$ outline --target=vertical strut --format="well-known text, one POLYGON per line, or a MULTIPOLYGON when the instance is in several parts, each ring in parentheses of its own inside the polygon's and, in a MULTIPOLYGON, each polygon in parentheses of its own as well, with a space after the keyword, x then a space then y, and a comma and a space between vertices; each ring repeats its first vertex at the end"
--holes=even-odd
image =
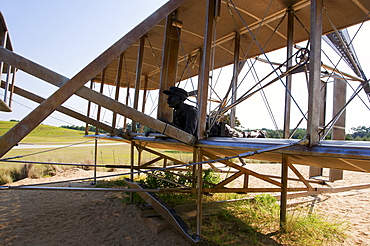
MULTIPOLYGON (((142 36, 140 40, 140 44, 139 46, 137 63, 136 70, 136 79, 135 84, 134 99, 134 103, 133 107, 137 110, 138 109, 138 105, 140 88, 142 71, 143 59, 144 53, 145 41, 146 37, 144 36, 142 36)), ((136 122, 134 121, 132 121, 132 132, 136 132, 136 122)))
MULTIPOLYGON (((240 34, 241 33, 237 32, 235 34, 235 38, 234 57, 234 67, 233 72, 232 91, 232 99, 231 103, 234 103, 236 100, 237 96, 236 91, 237 93, 237 88, 239 69, 239 61, 240 41, 240 34)), ((231 109, 230 116, 230 125, 233 129, 235 126, 236 118, 235 120, 236 114, 236 107, 234 107, 231 109)))
MULTIPOLYGON (((118 65, 117 70, 116 79, 115 84, 116 82, 115 100, 118 101, 119 97, 120 88, 120 84, 121 78, 123 62, 124 54, 123 52, 119 57, 118 65)), ((117 114, 115 111, 113 114, 112 127, 112 129, 114 129, 116 128, 117 114)), ((113 136, 113 131, 111 133, 113 136)))
POLYGON ((198 163, 197 182, 198 189, 197 194, 197 219, 196 232, 198 236, 201 236, 202 214, 203 215, 202 196, 202 190, 203 182, 202 178, 203 174, 202 169, 202 155, 203 157, 202 149, 200 148, 198 148, 198 159, 199 165, 198 163))
POLYGON ((288 173, 288 156, 284 154, 282 156, 282 160, 281 179, 282 187, 280 203, 280 230, 284 231, 285 229, 286 231, 286 224, 287 204, 287 197, 288 173))
POLYGON ((310 52, 309 75, 309 84, 308 113, 307 134, 310 141, 310 146, 317 144, 319 141, 319 135, 320 105, 320 90, 321 48, 322 24, 322 16, 323 0, 311 0, 311 17, 310 40, 310 52))
POLYGON ((208 93, 208 88, 210 75, 209 75, 211 67, 211 55, 213 35, 213 31, 215 24, 215 14, 216 2, 219 0, 207 0, 207 8, 205 28, 204 35, 204 41, 203 46, 201 63, 202 67, 199 75, 198 90, 199 119, 198 130, 198 138, 202 140, 205 136, 206 132, 207 103, 208 93))
POLYGON ((162 92, 170 87, 175 85, 177 78, 178 57, 180 44, 180 39, 182 24, 177 18, 177 14, 178 13, 174 12, 167 17, 165 35, 165 40, 163 45, 162 60, 162 65, 160 77, 160 82, 157 117, 160 118, 162 117, 172 121, 172 110, 167 105, 167 98, 162 92))
MULTIPOLYGON (((284 122, 284 137, 285 139, 289 138, 290 134, 290 129, 291 107, 291 98, 290 93, 292 86, 292 76, 288 75, 286 79, 286 86, 285 101, 284 122)), ((287 41, 287 71, 292 65, 292 59, 288 59, 292 56, 293 52, 294 38, 294 11, 290 6, 287 11, 288 11, 288 27, 287 34, 288 32, 287 41)))

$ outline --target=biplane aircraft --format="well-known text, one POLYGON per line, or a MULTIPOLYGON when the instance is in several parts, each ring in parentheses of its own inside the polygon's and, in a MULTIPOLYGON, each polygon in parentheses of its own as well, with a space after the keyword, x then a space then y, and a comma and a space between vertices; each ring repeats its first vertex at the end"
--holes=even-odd
MULTIPOLYGON (((156 200, 153 191, 139 193, 172 224, 194 242, 198 242, 201 234, 202 193, 231 193, 281 192, 281 221, 285 222, 287 192, 323 192, 311 184, 318 181, 305 178, 294 165, 306 165, 311 167, 310 176, 320 175, 323 168, 330 168, 330 182, 341 178, 343 170, 370 172, 370 143, 362 141, 345 141, 345 108, 358 94, 370 95, 369 83, 352 47, 346 28, 367 21, 370 13, 370 2, 366 0, 286 0, 264 1, 236 0, 170 0, 105 51, 72 78, 65 77, 15 53, 7 39, 7 32, 5 24, 1 34, 2 46, 0 50, 1 71, 6 78, 1 88, 41 104, 0 138, 0 156, 3 156, 54 111, 59 111, 110 133, 105 135, 96 134, 85 137, 108 139, 130 143, 132 147, 131 180, 127 181, 134 190, 142 189, 140 185, 133 182, 133 174, 138 172, 188 170, 193 172, 194 185, 190 187, 179 187, 175 192, 198 192, 197 212, 198 216, 196 233, 191 232, 177 216, 168 215, 170 209, 156 200), (242 103, 276 84, 284 87, 284 131, 280 139, 264 138, 209 137, 209 128, 225 115, 230 113, 230 125, 234 127, 236 113, 245 114, 249 112, 242 103), (173 86, 187 89, 199 111, 197 135, 192 135, 172 125, 158 119, 162 117, 172 119, 172 109, 167 106, 167 96, 162 92, 173 86), (21 70, 60 88, 46 99, 14 85, 14 74, 16 70, 21 70), (209 165, 216 171, 223 171, 214 164, 219 163, 233 170, 233 174, 211 188, 202 188, 202 166, 209 165), (291 122, 292 108, 297 106, 295 98, 307 95, 307 108, 299 109, 303 124, 307 129, 307 136, 303 139, 292 139, 292 129, 296 126, 291 122), (324 38, 352 69, 353 73, 343 72, 334 64, 322 64, 322 43, 324 38), (245 163, 246 158, 281 163, 281 172, 274 177, 251 171, 245 163), (100 107, 95 116, 89 111, 84 115, 61 106, 71 95, 76 95, 100 107), (159 152, 155 149, 167 149, 192 152, 194 163, 186 163, 159 152), (327 85, 328 80, 333 81, 333 118, 326 119, 327 85), (265 62, 270 70, 255 77, 255 82, 246 81, 242 78, 253 73, 254 63, 265 62), (302 74, 307 83, 307 90, 293 95, 294 79, 296 74, 302 74), (228 78, 219 83, 222 89, 215 89, 215 71, 226 67, 232 68, 228 78), (271 188, 248 188, 248 179, 252 176, 272 184, 271 188), (149 93, 157 96, 155 117, 146 113, 147 99, 149 93), (146 163, 134 158, 134 152, 148 151, 158 157, 146 163), (284 62, 274 63, 269 57, 269 52, 285 48, 284 62), (127 101, 119 100, 119 91, 134 90, 134 103, 130 107, 127 101), (293 171, 302 184, 301 188, 289 188, 288 168, 293 171), (100 109, 110 110, 112 117, 111 126, 101 120, 100 109), (122 116, 132 121, 131 129, 127 131, 127 120, 122 126, 117 123, 117 116, 122 116), (231 181, 243 176, 245 181, 241 187, 228 187, 231 181), (115 93, 112 98, 102 93, 105 86, 115 87, 115 93), (144 125, 156 132, 145 136, 142 130, 144 125), (349 85, 354 90, 353 95, 346 99, 346 89, 349 85), (169 160, 175 162, 174 166, 166 165, 169 160), (92 83, 97 83, 96 90, 91 87, 92 83), (333 140, 326 140, 330 132, 333 140)), ((12 161, 4 158, 0 161, 12 161)))

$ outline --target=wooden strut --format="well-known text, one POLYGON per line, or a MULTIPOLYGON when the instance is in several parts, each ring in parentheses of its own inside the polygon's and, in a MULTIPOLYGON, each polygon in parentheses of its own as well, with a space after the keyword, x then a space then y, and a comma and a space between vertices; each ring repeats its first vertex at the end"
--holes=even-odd
MULTIPOLYGON (((117 135, 121 133, 121 131, 117 129, 112 129, 111 126, 105 124, 97 120, 93 119, 74 111, 63 106, 58 106, 56 110, 71 117, 78 119, 91 125, 93 125, 108 132, 112 131, 117 135)), ((45 99, 39 96, 25 90, 16 86, 14 86, 14 93, 30 100, 41 104, 41 103, 45 101, 45 99)), ((5 86, 5 82, 2 81, 1 86, 3 89, 5 86)))
MULTIPOLYGON (((0 138, 0 156, 4 155, 27 135, 62 104, 69 98, 87 82, 113 61, 117 56, 121 54, 143 35, 155 26, 159 21, 163 19, 185 2, 185 0, 181 0, 177 1, 169 1, 158 10, 109 48, 66 83, 52 95, 0 138)), ((9 53, 12 53, 1 46, 0 59, 3 62, 23 70, 23 69, 13 64, 17 61, 9 61, 9 53)), ((164 125, 161 128, 159 124, 156 126, 163 129, 164 125)), ((32 69, 29 73, 33 74, 32 69)), ((51 79, 48 77, 47 81, 51 79)))
MULTIPOLYGON (((74 94, 91 101, 108 109, 118 113, 150 127, 155 130, 192 146, 195 142, 197 138, 175 127, 153 118, 129 107, 117 101, 88 88, 83 86, 73 92, 74 94)), ((7 63, 41 79, 45 81, 60 87, 64 87, 68 82, 68 78, 67 78, 52 71, 24 58, 10 51, 0 47, 0 59, 7 63)), ((31 125, 26 123, 29 120, 39 121, 35 119, 29 119, 29 115, 20 122, 0 139, 0 157, 8 151, 17 143, 20 141, 19 137, 24 137, 26 132, 30 130, 31 125), (23 124, 27 124, 27 126, 25 130, 21 127, 23 124), (14 132, 20 128, 19 132, 14 132), (13 141, 6 141, 6 139, 11 140, 13 141), (24 122, 20 125, 19 125, 22 121, 24 122)), ((47 107, 49 102, 53 99, 53 95, 43 103, 45 105, 41 108, 47 107)), ((37 112, 44 114, 46 112, 40 112, 40 108, 37 112)))

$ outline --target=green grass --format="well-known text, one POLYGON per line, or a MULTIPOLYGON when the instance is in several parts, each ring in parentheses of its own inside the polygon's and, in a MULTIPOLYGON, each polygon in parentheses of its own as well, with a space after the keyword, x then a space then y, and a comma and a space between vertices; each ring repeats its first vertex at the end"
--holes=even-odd
MULTIPOLYGON (((64 128, 44 125, 40 125, 33 130, 30 134, 20 142, 24 144, 67 144, 84 143, 91 144, 91 146, 82 146, 62 148, 57 147, 53 149, 48 148, 28 149, 12 149, 2 158, 21 156, 23 157, 15 159, 24 161, 24 163, 16 164, 0 162, 0 184, 3 184, 18 180, 18 177, 24 177, 21 171, 27 161, 35 161, 57 163, 90 164, 94 164, 95 152, 94 143, 94 139, 84 138, 84 131, 73 130, 64 128)), ((100 140, 98 142, 97 164, 104 165, 130 165, 131 161, 130 156, 130 144, 120 145, 114 145, 104 146, 104 143, 118 143, 114 141, 100 140)), ((35 177, 41 177, 45 175, 53 175, 46 165, 33 165, 32 169, 35 173, 37 170, 40 174, 31 174, 35 177)), ((188 160, 192 160, 192 154, 184 152, 170 152, 165 153, 177 159, 188 160)), ((14 126, 18 122, 0 121, 0 135, 2 135, 14 126)), ((142 164, 157 157, 143 150, 142 155, 142 164)), ((135 150, 135 161, 137 161, 137 153, 135 150)), ((102 171, 111 171, 103 168, 102 171)), ((164 153, 166 151, 158 150, 160 152, 164 153)))
MULTIPOLYGON (((255 196, 255 198, 231 203, 225 203, 217 207, 209 207, 205 204, 203 208, 202 225, 201 229, 202 233, 202 237, 205 241, 205 245, 303 245, 340 245, 347 237, 346 231, 349 224, 338 218, 334 218, 324 217, 311 211, 309 207, 300 206, 302 207, 291 208, 288 212, 287 217, 286 230, 280 230, 280 223, 279 219, 280 207, 276 199, 269 194, 255 196)), ((160 197, 167 202, 175 205, 187 203, 195 203, 195 194, 179 194, 170 196, 159 193, 160 197)), ((213 196, 203 196, 203 202, 240 198, 248 195, 222 194, 216 194, 213 196)), ((193 231, 196 231, 196 217, 194 212, 185 212, 180 213, 182 217, 193 231)), ((143 181, 152 188, 162 187, 165 183, 161 181, 156 181, 151 178, 143 181)), ((144 202, 135 192, 137 204, 144 202)), ((114 185, 125 184, 121 181, 113 181, 114 185)), ((110 180, 102 186, 109 187, 110 180)), ((127 196, 123 200, 123 202, 128 202, 127 196)), ((170 174, 165 177, 171 179, 170 174)))
MULTIPOLYGON (((84 132, 82 131, 73 130, 64 128, 45 125, 39 125, 29 134, 25 138, 21 140, 21 143, 44 143, 42 144, 50 143, 73 142, 80 142, 83 136, 84 136, 84 132)), ((0 135, 3 135, 16 124, 19 122, 11 121, 0 121, 0 135)))

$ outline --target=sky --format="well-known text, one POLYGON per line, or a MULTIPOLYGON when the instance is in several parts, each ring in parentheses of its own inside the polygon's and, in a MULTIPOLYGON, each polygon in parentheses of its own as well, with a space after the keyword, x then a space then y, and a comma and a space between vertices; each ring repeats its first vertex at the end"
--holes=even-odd
MULTIPOLYGON (((18 54, 67 77, 71 78, 114 43, 166 2, 165 0, 144 0, 132 1, 110 0, 101 1, 81 0, 15 0, 11 1, 5 0, 0 0, 1 11, 5 19, 10 35, 14 50, 18 54)), ((248 100, 237 111, 238 117, 244 127, 249 129, 262 128, 274 128, 273 124, 268 113, 260 96, 256 95, 256 99, 248 100)), ((16 85, 27 90, 34 92, 46 98, 52 94, 57 88, 21 72, 17 74, 16 85)), ((370 30, 370 23, 366 22, 357 35, 354 44, 360 61, 368 77, 370 76, 367 72, 370 62, 370 47, 367 43, 370 30)), ((363 125, 369 127, 370 112, 360 100, 356 99, 347 111, 347 129, 363 125)), ((37 104, 15 95, 11 113, 0 112, 0 120, 20 120, 35 108, 37 104)), ((281 92, 283 88, 280 84, 266 92, 272 112, 276 112, 276 119, 279 128, 282 128, 283 118, 282 109, 283 109, 281 92)), ((56 112, 46 119, 43 124, 58 126, 63 125, 84 125, 84 123, 56 112)), ((303 92, 307 87, 303 78, 298 78, 298 82, 293 87, 293 92, 305 112, 307 105, 307 99, 303 92)), ((67 101, 64 105, 86 115, 86 104, 79 101, 76 96, 67 101)), ((296 124, 302 116, 299 110, 293 106, 293 114, 292 125, 296 124)), ((285 57, 285 51, 277 51, 271 59, 285 57)), ((350 28, 350 34, 354 34, 358 27, 350 28)), ((368 100, 363 97, 368 106, 368 100)), ((260 69, 265 69, 263 64, 260 69)))

